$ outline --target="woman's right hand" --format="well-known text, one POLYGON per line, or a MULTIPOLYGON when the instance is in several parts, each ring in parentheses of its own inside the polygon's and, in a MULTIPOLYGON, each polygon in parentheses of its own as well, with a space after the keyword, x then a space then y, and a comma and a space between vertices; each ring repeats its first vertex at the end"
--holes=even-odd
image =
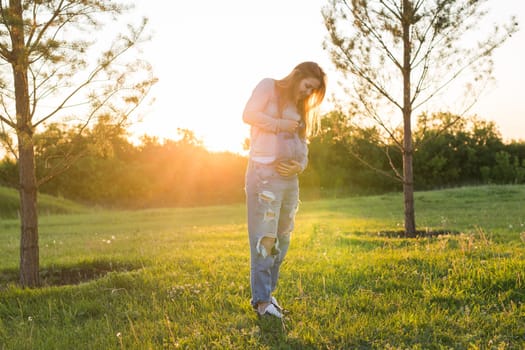
POLYGON ((276 167, 276 171, 282 176, 287 177, 299 174, 300 173, 302 169, 300 163, 294 160, 290 160, 292 161, 279 162, 276 167))
POLYGON ((284 119, 279 119, 279 131, 290 132, 295 132, 298 127, 299 123, 298 122, 294 120, 284 119))

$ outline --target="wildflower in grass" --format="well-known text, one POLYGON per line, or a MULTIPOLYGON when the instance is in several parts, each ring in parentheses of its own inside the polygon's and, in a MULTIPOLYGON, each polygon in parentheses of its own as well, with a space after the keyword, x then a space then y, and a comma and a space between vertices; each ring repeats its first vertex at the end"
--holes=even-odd
POLYGON ((120 345, 121 349, 125 348, 124 347, 123 345, 122 334, 121 332, 117 332, 116 337, 118 338, 120 345))
POLYGON ((28 316, 28 322, 33 322, 33 317, 32 316, 28 316))

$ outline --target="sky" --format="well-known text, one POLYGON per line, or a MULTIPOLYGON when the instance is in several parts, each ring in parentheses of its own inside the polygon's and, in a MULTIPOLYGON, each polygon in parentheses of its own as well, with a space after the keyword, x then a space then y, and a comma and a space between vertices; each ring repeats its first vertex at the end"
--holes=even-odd
MULTIPOLYGON (((328 74, 327 97, 336 93, 338 76, 322 43, 326 35, 320 10, 329 0, 181 0, 166 2, 155 6, 151 0, 135 0, 135 13, 149 17, 152 40, 144 45, 144 56, 151 63, 159 81, 150 93, 155 102, 141 110, 142 118, 129 129, 135 136, 146 134, 164 139, 178 139, 177 128, 190 129, 211 151, 230 151, 242 153, 242 144, 249 135, 249 127, 242 122, 242 110, 254 87, 262 78, 269 77, 279 79, 288 74, 295 65, 303 61, 317 61, 328 74)), ((494 55, 495 62, 494 83, 487 89, 469 114, 476 114, 479 118, 495 122, 506 142, 512 139, 525 140, 525 68, 525 0, 492 0, 491 19, 506 20, 512 15, 517 15, 521 30, 507 41, 494 55)), ((327 111, 331 107, 325 102, 322 107, 327 111)))

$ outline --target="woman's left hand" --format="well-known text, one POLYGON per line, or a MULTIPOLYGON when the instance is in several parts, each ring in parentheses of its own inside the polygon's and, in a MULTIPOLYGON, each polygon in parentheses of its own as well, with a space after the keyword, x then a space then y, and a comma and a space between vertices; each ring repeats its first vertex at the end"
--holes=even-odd
POLYGON ((295 175, 300 173, 302 169, 300 163, 296 161, 292 160, 291 161, 283 162, 279 162, 276 167, 277 172, 282 176, 286 177, 295 175))

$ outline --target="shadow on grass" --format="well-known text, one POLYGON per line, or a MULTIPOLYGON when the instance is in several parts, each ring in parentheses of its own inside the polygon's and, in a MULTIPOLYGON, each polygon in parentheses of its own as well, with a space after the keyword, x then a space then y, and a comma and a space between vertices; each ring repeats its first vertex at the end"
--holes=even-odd
POLYGON ((299 349, 303 350, 308 349, 318 349, 318 346, 314 346, 313 344, 308 344, 300 339, 289 336, 294 325, 293 319, 286 315, 282 320, 271 316, 264 316, 262 317, 258 317, 257 323, 260 329, 260 342, 271 349, 299 349))
MULTIPOLYGON (((54 265, 41 267, 40 272, 40 281, 42 287, 51 286, 73 285, 97 279, 102 277, 111 272, 127 272, 140 269, 144 266, 139 262, 129 262, 105 260, 83 261, 73 265, 54 265)), ((19 273, 18 269, 6 269, 0 271, 0 289, 4 286, 10 283, 19 283, 19 273)))

